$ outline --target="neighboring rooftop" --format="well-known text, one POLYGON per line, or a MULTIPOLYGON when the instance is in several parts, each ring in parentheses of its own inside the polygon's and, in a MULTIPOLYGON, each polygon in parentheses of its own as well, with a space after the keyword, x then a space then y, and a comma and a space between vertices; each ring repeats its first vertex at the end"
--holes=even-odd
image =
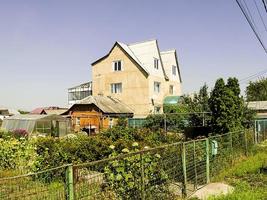
POLYGON ((51 115, 53 114, 60 115, 68 110, 67 108, 63 108, 52 106, 50 107, 43 107, 37 108, 31 111, 30 114, 39 115, 51 115))
POLYGON ((76 103, 68 110, 71 110, 73 106, 78 105, 88 105, 93 104, 99 108, 103 113, 112 114, 132 114, 133 112, 133 110, 125 104, 119 100, 115 98, 103 96, 98 95, 100 96, 89 96, 82 100, 77 103, 76 103))
POLYGON ((267 101, 251 101, 249 102, 248 103, 248 108, 250 108, 254 110, 262 111, 266 110, 267 112, 267 101))
POLYGON ((69 90, 79 88, 86 88, 84 87, 88 88, 86 87, 90 88, 92 84, 92 81, 84 83, 83 83, 79 85, 69 88, 69 90))

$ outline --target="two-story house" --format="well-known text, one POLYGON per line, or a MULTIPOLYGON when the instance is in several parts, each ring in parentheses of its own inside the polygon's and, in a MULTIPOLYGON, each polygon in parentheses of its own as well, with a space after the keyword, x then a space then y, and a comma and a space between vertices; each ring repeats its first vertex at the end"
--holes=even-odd
POLYGON ((153 113, 162 113, 163 109, 163 102, 165 97, 170 96, 181 96, 181 76, 177 58, 176 50, 160 51, 159 49, 157 40, 151 40, 149 41, 141 42, 127 45, 120 42, 116 42, 108 53, 108 54, 92 63, 92 69, 93 95, 97 95, 110 96, 119 99, 133 109, 135 117, 143 117, 153 113))

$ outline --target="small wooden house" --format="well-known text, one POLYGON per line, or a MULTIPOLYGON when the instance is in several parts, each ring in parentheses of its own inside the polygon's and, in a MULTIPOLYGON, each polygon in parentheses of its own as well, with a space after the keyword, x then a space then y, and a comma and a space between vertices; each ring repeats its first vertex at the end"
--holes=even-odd
POLYGON ((119 100, 108 96, 102 96, 89 96, 80 101, 81 102, 76 103, 69 108, 67 112, 63 113, 69 115, 71 118, 73 128, 75 132, 81 131, 85 131, 89 134, 93 134, 99 132, 99 130, 104 129, 111 127, 116 124, 117 119, 120 117, 125 117, 129 118, 133 117, 133 113, 132 109, 125 104, 119 100))

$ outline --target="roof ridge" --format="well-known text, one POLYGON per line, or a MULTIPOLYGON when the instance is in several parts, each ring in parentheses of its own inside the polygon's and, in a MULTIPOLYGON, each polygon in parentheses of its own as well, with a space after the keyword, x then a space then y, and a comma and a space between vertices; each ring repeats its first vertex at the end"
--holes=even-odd
POLYGON ((153 38, 155 39, 150 39, 142 41, 131 43, 126 45, 129 46, 139 44, 153 41, 157 41, 157 39, 153 38))
POLYGON ((160 51, 161 55, 163 53, 168 53, 174 51, 175 53, 176 49, 167 49, 169 50, 160 51))

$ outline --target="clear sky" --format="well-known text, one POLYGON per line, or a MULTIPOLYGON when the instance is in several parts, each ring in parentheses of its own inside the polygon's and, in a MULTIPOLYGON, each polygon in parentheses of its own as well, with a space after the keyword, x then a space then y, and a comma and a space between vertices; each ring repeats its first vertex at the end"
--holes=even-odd
MULTIPOLYGON (((234 0, 164 0, 159 1, 153 0, 80 0, 71 1, 65 0, 0 0, 0 106, 28 109, 30 110, 36 107, 52 105, 67 106, 67 88, 91 80, 91 63, 108 52, 115 41, 130 43, 151 39, 158 39, 160 49, 164 50, 173 48, 177 50, 181 73, 183 81, 183 93, 190 93, 199 89, 206 82, 211 88, 217 78, 233 76, 243 78, 267 68, 267 56, 259 44, 234 0)), ((267 21, 267 14, 262 11, 263 16, 267 21)))

